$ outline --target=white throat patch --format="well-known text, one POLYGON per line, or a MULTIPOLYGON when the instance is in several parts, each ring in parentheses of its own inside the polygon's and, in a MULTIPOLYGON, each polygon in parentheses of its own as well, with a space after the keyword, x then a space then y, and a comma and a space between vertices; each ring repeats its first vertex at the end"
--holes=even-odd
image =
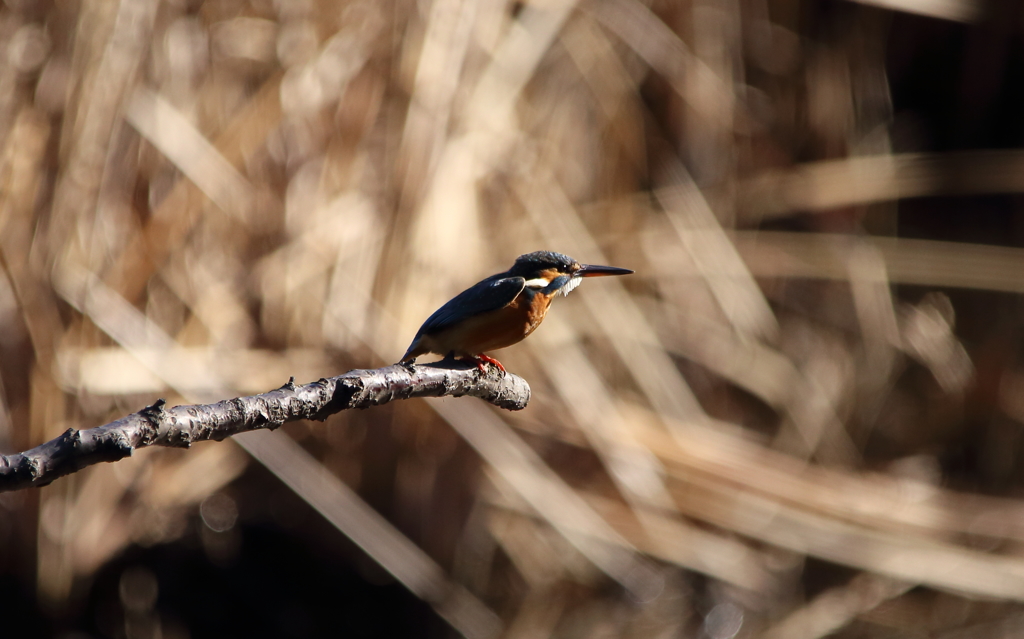
POLYGON ((574 276, 566 284, 562 286, 559 292, 564 296, 566 296, 580 284, 582 280, 582 276, 574 276))

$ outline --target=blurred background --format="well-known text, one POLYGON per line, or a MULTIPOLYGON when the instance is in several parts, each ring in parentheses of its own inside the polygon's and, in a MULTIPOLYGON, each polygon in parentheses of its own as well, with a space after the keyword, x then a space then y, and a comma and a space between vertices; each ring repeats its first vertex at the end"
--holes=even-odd
POLYGON ((46 487, 0 495, 0 603, 5 633, 66 638, 337 637, 936 637, 1018 637, 1024 630, 1024 152, 1024 6, 1010 0, 119 0, 5 0, 0 6, 0 453, 23 451, 72 428, 94 428, 164 397, 173 404, 206 402, 395 362, 427 315, 454 294, 534 249, 558 250, 584 262, 632 268, 635 276, 589 281, 555 308, 530 340, 495 355, 533 386, 530 407, 513 415, 474 399, 413 400, 181 450, 147 449, 124 461, 89 468, 46 487))

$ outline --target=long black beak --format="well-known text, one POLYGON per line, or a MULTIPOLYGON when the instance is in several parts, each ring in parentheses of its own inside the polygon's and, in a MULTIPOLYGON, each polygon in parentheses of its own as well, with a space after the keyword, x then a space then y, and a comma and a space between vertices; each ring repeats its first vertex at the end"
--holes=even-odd
POLYGON ((607 276, 633 274, 633 270, 609 266, 589 265, 583 265, 575 274, 576 276, 587 277, 607 276))

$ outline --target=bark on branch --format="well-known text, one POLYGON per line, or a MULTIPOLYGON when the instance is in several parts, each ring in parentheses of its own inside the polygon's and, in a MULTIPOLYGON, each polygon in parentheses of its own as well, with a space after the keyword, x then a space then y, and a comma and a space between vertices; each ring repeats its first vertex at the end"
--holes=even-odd
POLYGON ((0 492, 45 485, 60 477, 97 463, 117 461, 131 455, 134 450, 149 446, 188 447, 194 442, 213 439, 218 441, 245 431, 276 428, 287 422, 305 419, 322 421, 341 410, 382 405, 393 400, 417 397, 474 396, 509 410, 525 409, 530 397, 530 388, 523 378, 491 369, 482 374, 473 364, 446 361, 436 364, 406 367, 398 364, 374 370, 354 370, 343 375, 299 386, 290 381, 279 389, 258 395, 225 400, 213 404, 166 407, 162 399, 138 412, 102 426, 80 431, 71 428, 57 438, 23 453, 0 456, 0 492))

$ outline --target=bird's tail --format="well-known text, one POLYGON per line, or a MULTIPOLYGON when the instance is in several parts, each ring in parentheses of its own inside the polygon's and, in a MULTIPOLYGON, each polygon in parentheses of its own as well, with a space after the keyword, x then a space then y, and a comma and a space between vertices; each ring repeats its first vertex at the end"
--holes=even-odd
POLYGON ((399 363, 404 363, 415 360, 415 358, 427 352, 422 346, 420 342, 421 341, 417 336, 399 361, 399 363))

